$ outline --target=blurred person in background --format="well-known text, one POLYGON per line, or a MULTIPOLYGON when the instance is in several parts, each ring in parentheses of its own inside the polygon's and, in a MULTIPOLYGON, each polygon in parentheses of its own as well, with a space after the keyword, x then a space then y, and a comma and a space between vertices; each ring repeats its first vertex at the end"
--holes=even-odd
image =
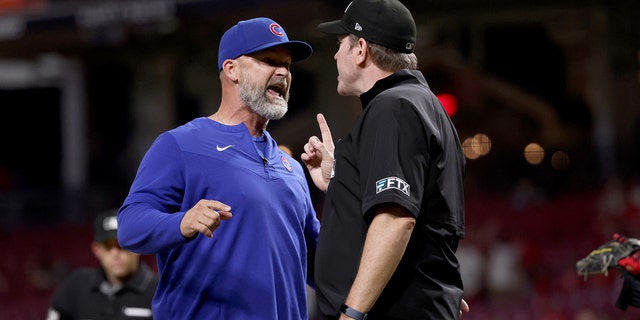
POLYGON ((100 263, 100 268, 80 268, 75 270, 66 277, 56 290, 52 299, 46 320, 83 319, 105 320, 132 319, 152 319, 151 303, 158 281, 156 273, 147 266, 141 259, 140 255, 123 249, 119 245, 117 239, 117 227, 116 210, 96 216, 94 223, 94 239, 91 245, 91 250, 100 263))
POLYGON ((284 29, 272 19, 261 17, 239 22, 224 33, 219 44, 218 67, 222 93, 219 109, 208 117, 200 117, 159 135, 143 157, 129 192, 118 214, 119 240, 123 247, 136 252, 156 254, 160 276, 160 282, 153 303, 154 319, 282 319, 299 320, 308 318, 307 284, 312 285, 312 261, 319 231, 319 226, 302 165, 281 149, 266 129, 268 122, 282 118, 287 111, 292 76, 290 72, 291 64, 308 58, 312 53, 311 45, 300 41, 290 41, 284 29))
POLYGON ((463 286, 456 250, 465 232, 463 181, 465 160, 455 127, 418 68, 414 52, 416 40, 416 26, 410 11, 397 0, 355 0, 348 5, 341 20, 318 24, 319 31, 337 36, 339 47, 334 57, 338 73, 337 91, 342 96, 358 96, 364 109, 348 134, 334 145, 329 128, 321 113, 317 118, 323 140, 311 136, 301 156, 316 186, 326 194, 316 257, 315 275, 317 300, 323 319, 457 319, 469 307, 462 298, 463 286))

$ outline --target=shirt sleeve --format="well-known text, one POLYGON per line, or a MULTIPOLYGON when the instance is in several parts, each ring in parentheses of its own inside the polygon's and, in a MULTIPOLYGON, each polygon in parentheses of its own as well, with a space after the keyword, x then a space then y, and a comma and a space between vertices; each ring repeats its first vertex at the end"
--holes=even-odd
POLYGON ((189 240, 181 235, 180 224, 185 212, 179 211, 185 187, 183 163, 178 145, 172 135, 168 133, 163 133, 156 139, 143 158, 128 195, 118 213, 118 239, 122 247, 128 250, 142 254, 151 254, 160 252, 185 243, 189 240))
POLYGON ((411 103, 399 97, 383 96, 377 98, 370 103, 363 128, 360 147, 357 154, 360 166, 360 181, 363 203, 362 212, 366 215, 368 220, 372 219, 373 208, 378 205, 386 203, 394 203, 403 207, 417 218, 423 195, 429 157, 427 139, 420 118, 411 103))
POLYGON ((305 239, 307 247, 307 284, 313 288, 315 288, 315 256, 319 233, 320 231, 320 222, 318 218, 310 196, 308 185, 305 185, 305 196, 307 199, 308 207, 309 209, 306 216, 305 227, 305 239))
POLYGON ((84 268, 78 268, 69 273, 58 286, 55 291, 47 314, 47 320, 68 320, 78 318, 78 304, 82 302, 81 296, 82 297, 90 293, 92 282, 92 275, 94 271, 92 269, 84 268))
POLYGON ((70 304, 70 297, 74 297, 74 294, 71 290, 72 282, 73 284, 72 278, 76 276, 73 272, 63 280, 56 289, 51 302, 48 312, 47 316, 47 320, 55 320, 72 319, 70 312, 71 309, 70 304))

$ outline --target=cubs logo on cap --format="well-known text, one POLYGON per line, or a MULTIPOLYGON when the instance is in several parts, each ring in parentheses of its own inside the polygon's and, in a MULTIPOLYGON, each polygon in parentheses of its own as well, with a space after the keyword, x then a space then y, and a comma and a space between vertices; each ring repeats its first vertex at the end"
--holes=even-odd
POLYGON ((274 22, 269 27, 272 33, 278 36, 282 36, 284 35, 284 31, 283 31, 281 26, 278 24, 274 22))

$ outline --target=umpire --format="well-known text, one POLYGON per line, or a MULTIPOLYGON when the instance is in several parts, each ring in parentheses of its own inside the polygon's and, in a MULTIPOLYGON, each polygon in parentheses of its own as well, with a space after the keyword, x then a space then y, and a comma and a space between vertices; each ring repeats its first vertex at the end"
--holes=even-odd
POLYGON ((97 216, 94 223, 94 239, 91 245, 91 249, 102 267, 96 268, 83 267, 75 270, 66 277, 55 292, 47 316, 47 320, 70 319, 152 319, 151 303, 158 281, 156 273, 140 260, 140 255, 123 249, 119 245, 117 239, 117 223, 115 211, 97 216))

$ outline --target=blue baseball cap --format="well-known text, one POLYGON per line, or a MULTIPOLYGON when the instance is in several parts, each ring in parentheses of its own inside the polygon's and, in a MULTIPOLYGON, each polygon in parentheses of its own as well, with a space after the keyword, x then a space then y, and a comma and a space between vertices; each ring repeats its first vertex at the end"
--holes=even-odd
POLYGON ((218 69, 221 70, 223 62, 228 59, 235 59, 242 55, 248 54, 276 46, 281 45, 285 45, 291 50, 292 56, 292 62, 297 62, 308 58, 313 52, 312 48, 308 43, 300 41, 289 40, 285 30, 276 22, 268 18, 260 17, 252 19, 241 21, 226 31, 223 35, 220 41, 218 57, 218 69))

